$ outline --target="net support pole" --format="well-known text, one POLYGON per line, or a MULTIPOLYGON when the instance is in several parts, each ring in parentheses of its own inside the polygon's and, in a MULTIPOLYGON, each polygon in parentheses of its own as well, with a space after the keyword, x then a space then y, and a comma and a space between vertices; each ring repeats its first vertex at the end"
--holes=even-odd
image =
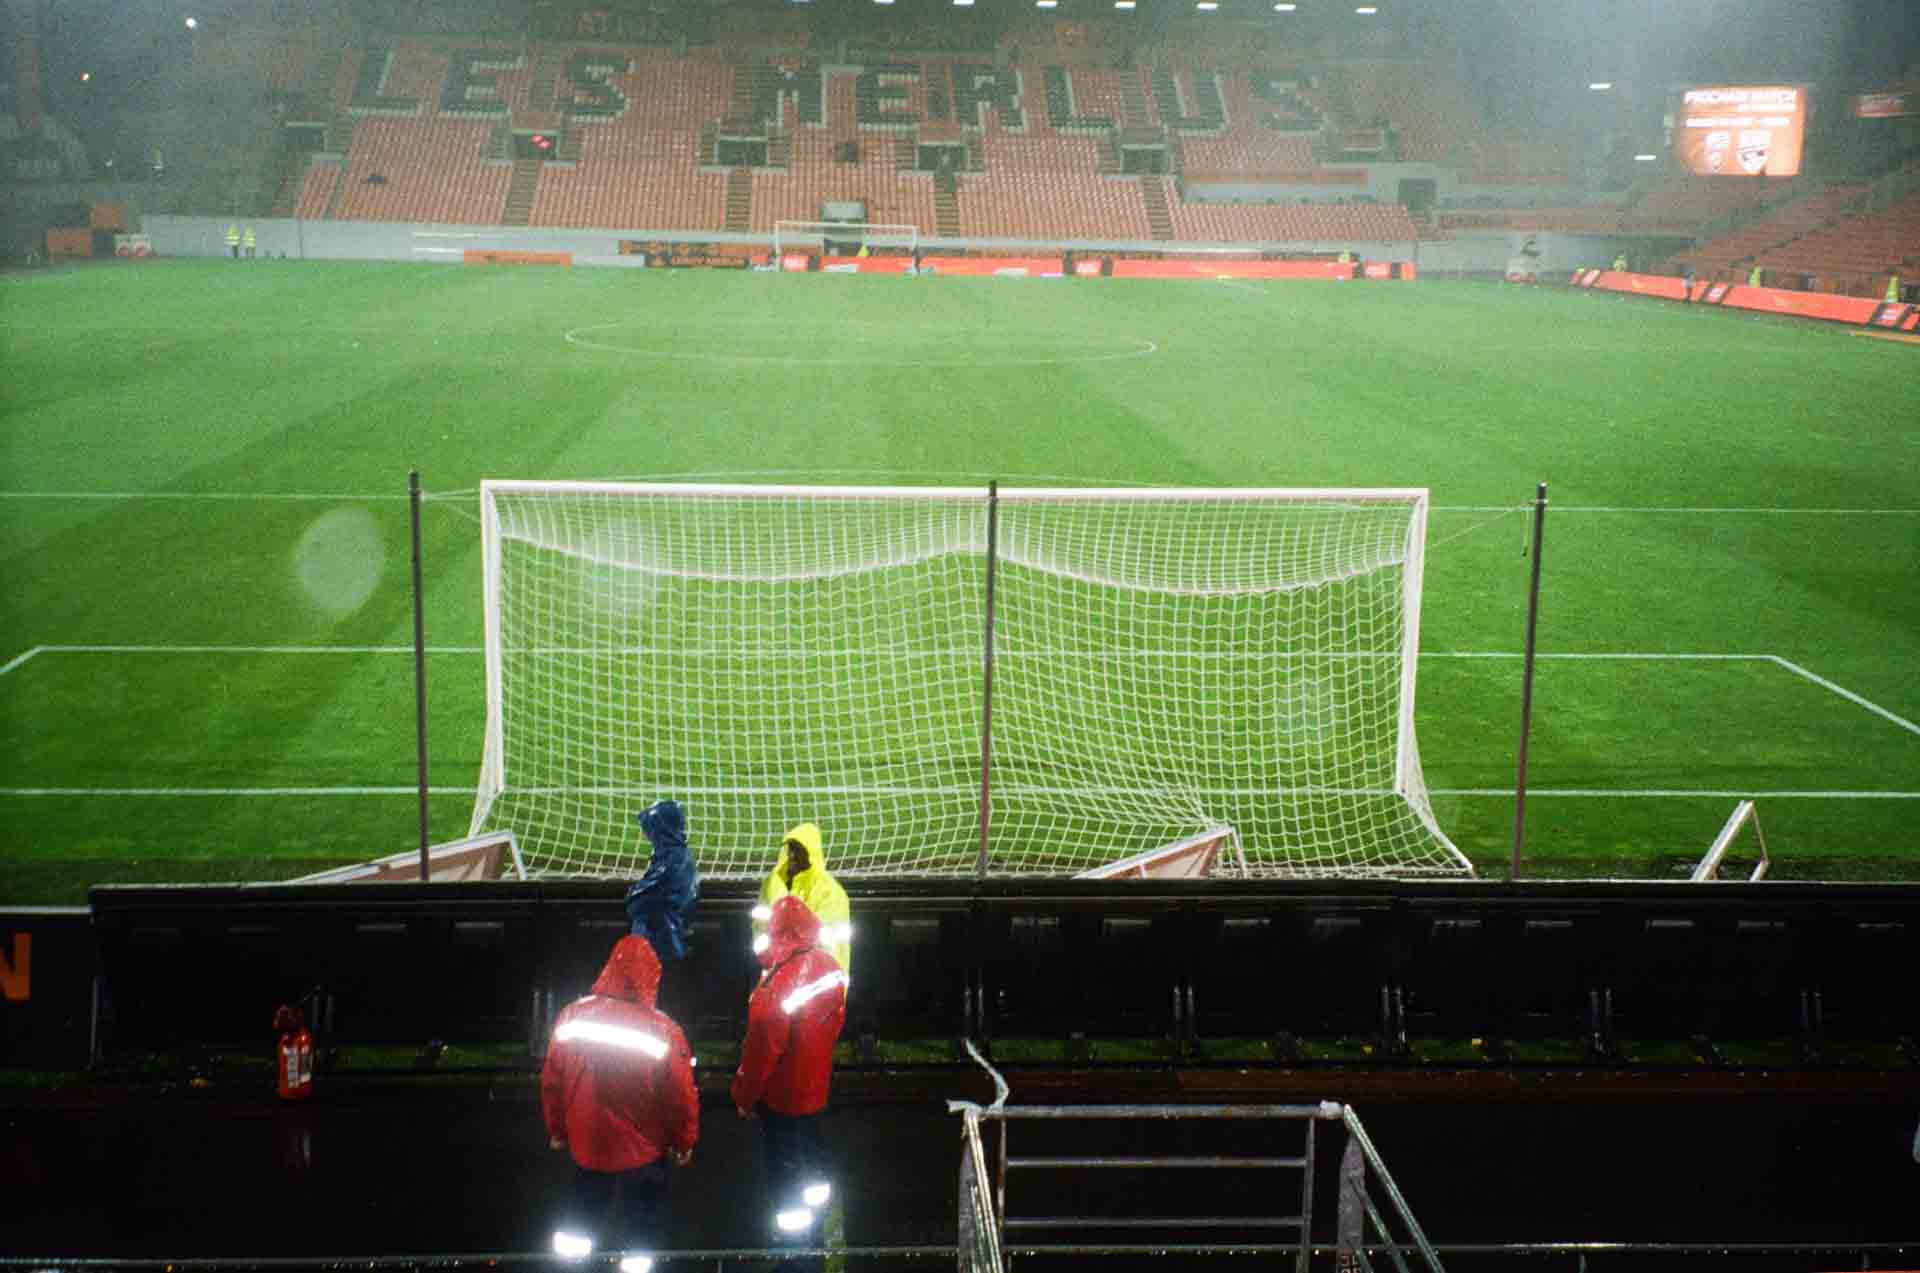
POLYGON ((1515 814, 1511 877, 1516 880, 1521 877, 1524 836, 1529 743, 1536 658, 1537 632, 1542 566, 1544 523, 1547 506, 1547 483, 1538 483, 1534 511, 1529 598, 1524 652, 1520 731, 1517 749, 1515 814))
POLYGON ((429 878, 429 799, 423 585, 421 527, 421 490, 418 469, 409 472, 409 491, 415 687, 419 854, 420 881, 424 884, 429 878))
POLYGON ((991 781, 992 697, 994 662, 995 591, 997 560, 997 520, 998 502, 996 481, 989 481, 988 491, 986 560, 985 564, 981 750, 981 782, 979 806, 979 843, 976 874, 982 878, 988 873, 991 781))

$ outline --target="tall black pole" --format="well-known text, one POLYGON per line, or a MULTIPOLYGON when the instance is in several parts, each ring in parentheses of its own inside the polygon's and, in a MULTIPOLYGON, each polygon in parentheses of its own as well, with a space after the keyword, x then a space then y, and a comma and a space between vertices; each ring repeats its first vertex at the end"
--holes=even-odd
POLYGON ((1544 523, 1547 506, 1547 483, 1538 484, 1533 523, 1531 576, 1523 669, 1521 723, 1517 757, 1515 820, 1511 878, 1518 880, 1522 871, 1528 758, 1542 566, 1544 523))
POLYGON ((979 846, 976 870, 978 876, 985 877, 989 867, 990 783, 992 697, 994 662, 995 589, 997 558, 997 481, 990 481, 988 495, 987 543, 984 599, 983 706, 981 737, 981 783, 979 809, 979 846))
POLYGON ((427 736, 427 716, 421 527, 421 490, 418 470, 409 473, 409 496, 411 527, 411 558, 416 699, 416 738, 418 785, 419 858, 420 878, 423 883, 429 879, 429 790, 427 736))

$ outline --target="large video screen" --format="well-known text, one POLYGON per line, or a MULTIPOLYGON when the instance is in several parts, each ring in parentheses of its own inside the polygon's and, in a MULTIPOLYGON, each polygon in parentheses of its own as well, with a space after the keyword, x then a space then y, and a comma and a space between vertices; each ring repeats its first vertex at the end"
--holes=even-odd
POLYGON ((1675 156, 1694 174, 1711 175, 1791 177, 1800 171, 1807 105, 1805 86, 1711 86, 1686 89, 1682 94, 1679 126, 1674 133, 1675 156))

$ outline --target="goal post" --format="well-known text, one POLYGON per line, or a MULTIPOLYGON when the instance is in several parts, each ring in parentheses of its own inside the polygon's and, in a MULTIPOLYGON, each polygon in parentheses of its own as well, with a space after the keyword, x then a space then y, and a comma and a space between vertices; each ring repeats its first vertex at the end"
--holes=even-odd
POLYGON ((830 255, 854 255, 862 248, 896 251, 910 255, 918 249, 920 241, 916 225, 849 221, 819 221, 777 220, 774 227, 772 255, 776 262, 785 251, 810 250, 830 255))
POLYGON ((632 814, 660 796, 684 802, 701 870, 716 877, 762 874, 788 825, 819 822, 836 874, 972 875, 979 859, 986 647, 992 650, 988 873, 1066 876, 1120 864, 1229 827, 1238 837, 1233 872, 1258 876, 1461 875, 1472 869, 1435 822, 1420 768, 1413 713, 1427 501, 1425 490, 1013 489, 487 481, 481 491, 487 705, 484 756, 471 830, 512 829, 533 873, 631 875, 645 859, 632 814), (995 516, 993 642, 985 643, 989 507, 995 516))

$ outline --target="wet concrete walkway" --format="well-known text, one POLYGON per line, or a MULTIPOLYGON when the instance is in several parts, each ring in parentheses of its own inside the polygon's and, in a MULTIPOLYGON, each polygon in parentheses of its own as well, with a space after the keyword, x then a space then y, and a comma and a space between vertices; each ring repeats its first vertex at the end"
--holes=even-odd
MULTIPOLYGON (((0 1092, 0 1253, 16 1256, 218 1257, 542 1251, 567 1178, 563 1157, 547 1150, 532 1078, 513 1075, 493 1081, 339 1083, 310 1106, 284 1106, 250 1085, 135 1087, 52 1093, 0 1092)), ((1891 1241, 1920 1238, 1920 1164, 1914 1161, 1917 1103, 1839 1084, 1813 1097, 1722 1084, 1698 1098, 1461 1100, 1344 1092, 1340 1075, 1315 1080, 1319 1095, 1353 1100, 1389 1168, 1433 1240, 1448 1243, 1578 1240, 1791 1242, 1820 1240, 1891 1241)), ((952 1243, 960 1121, 945 1110, 933 1075, 886 1099, 871 1082, 831 1115, 849 1242, 863 1246, 952 1243)), ((753 1129, 713 1090, 706 1093, 696 1160, 674 1182, 673 1244, 680 1248, 762 1246, 768 1232, 753 1129)), ((1268 1201, 1264 1186, 1222 1185, 1214 1172, 1144 1189, 1103 1172, 1014 1195, 1013 1208, 1131 1206, 1162 1214, 1217 1214, 1268 1201)), ((1274 1152, 1272 1127, 1234 1133, 1237 1147, 1274 1152)), ((1192 1153, 1187 1133, 1162 1123, 1155 1148, 1192 1153)), ((1023 1091, 1016 1079, 1015 1101, 1066 1101, 1057 1089, 1023 1091)), ((951 1095, 981 1099, 980 1085, 955 1076, 951 1095)), ((1166 1100, 1085 1089, 1077 1099, 1166 1100)), ((1320 1149, 1329 1170, 1341 1143, 1330 1134, 1320 1149)))

